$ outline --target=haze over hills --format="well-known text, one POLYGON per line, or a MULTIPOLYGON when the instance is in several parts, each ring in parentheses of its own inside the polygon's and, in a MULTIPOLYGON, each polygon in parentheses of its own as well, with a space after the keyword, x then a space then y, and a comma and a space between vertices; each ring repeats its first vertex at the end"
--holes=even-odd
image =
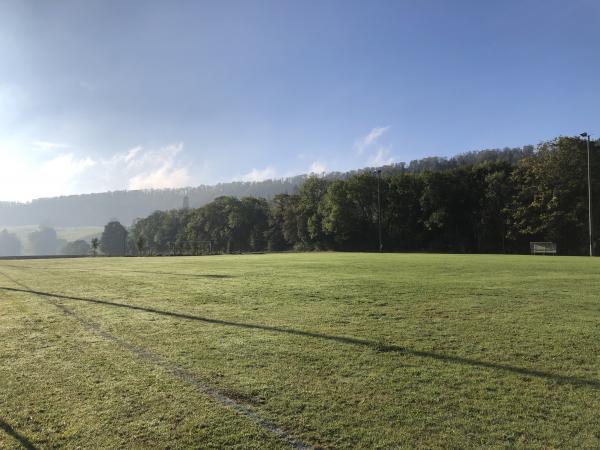
MULTIPOLYGON (((102 226, 112 219, 116 219, 128 226, 137 218, 144 217, 156 210, 169 210, 183 207, 184 197, 188 195, 190 207, 199 207, 223 195, 239 197, 262 197, 268 200, 281 193, 295 193, 309 175, 305 174, 281 179, 272 179, 256 182, 234 182, 175 189, 166 189, 119 191, 36 199, 30 202, 0 202, 0 226, 46 225, 60 227, 102 226)), ((382 166, 383 176, 400 172, 440 171, 486 161, 506 161, 514 164, 524 157, 534 152, 534 147, 529 145, 525 147, 483 150, 464 153, 451 158, 439 157, 431 157, 408 162, 382 166)), ((348 172, 333 172, 319 175, 329 178, 344 178, 372 168, 366 168, 348 172)))

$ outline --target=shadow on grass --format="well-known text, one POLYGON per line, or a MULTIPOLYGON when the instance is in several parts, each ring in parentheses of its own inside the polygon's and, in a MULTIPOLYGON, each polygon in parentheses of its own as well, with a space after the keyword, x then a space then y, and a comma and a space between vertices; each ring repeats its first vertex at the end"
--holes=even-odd
MULTIPOLYGON (((234 276, 226 274, 203 274, 185 273, 163 272, 157 272, 137 270, 125 270, 125 272, 139 273, 146 274, 165 275, 169 275, 185 277, 194 278, 194 277, 209 278, 221 279, 234 278, 234 276)), ((118 272, 122 273, 123 271, 118 270, 100 269, 102 271, 118 272)), ((97 270, 89 270, 95 272, 97 270)))
POLYGON ((491 362, 427 351, 416 350, 394 345, 387 345, 381 342, 351 337, 324 334, 290 328, 230 321, 161 310, 157 309, 101 300, 56 294, 33 290, 4 287, 0 287, 0 290, 33 294, 44 297, 66 300, 72 300, 115 307, 144 312, 182 319, 198 321, 213 324, 236 327, 246 329, 259 330, 320 339, 346 344, 368 347, 381 352, 394 352, 451 363, 505 371, 522 375, 542 378, 556 381, 560 383, 583 386, 600 387, 600 380, 571 376, 562 375, 544 371, 491 362))
POLYGON ((0 419, 0 429, 2 430, 15 439, 18 440, 23 447, 29 450, 36 450, 36 448, 29 439, 17 432, 11 425, 0 419))

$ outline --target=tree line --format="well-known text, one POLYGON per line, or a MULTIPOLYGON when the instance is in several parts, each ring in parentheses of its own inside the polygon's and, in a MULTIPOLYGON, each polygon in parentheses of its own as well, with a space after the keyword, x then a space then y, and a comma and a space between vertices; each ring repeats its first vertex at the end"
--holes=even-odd
POLYGON ((201 206, 224 194, 238 197, 251 196, 270 198, 280 192, 295 192, 307 176, 301 176, 279 180, 270 180, 258 182, 235 182, 218 184, 213 186, 203 185, 189 188, 118 191, 36 199, 30 202, 0 202, 0 226, 19 226, 43 223, 58 227, 98 226, 106 224, 111 218, 118 217, 123 224, 128 225, 136 218, 150 214, 153 210, 165 210, 182 207, 186 196, 191 206, 201 206))
MULTIPOLYGON (((380 177, 371 169, 306 177, 293 192, 275 194, 270 197, 223 195, 200 207, 156 211, 127 227, 115 220, 109 221, 101 238, 91 242, 79 241, 69 243, 56 238, 56 232, 47 226, 29 235, 30 246, 39 254, 54 254, 158 255, 305 250, 373 251, 378 249, 378 220, 380 211, 383 246, 384 251, 413 251, 525 253, 530 241, 551 241, 557 243, 559 254, 585 254, 588 247, 586 153, 585 141, 572 137, 561 137, 533 147, 472 152, 452 158, 430 158, 381 168, 380 177), (378 183, 382 210, 378 209, 378 183)), ((593 180, 593 198, 594 248, 598 247, 600 216, 600 182, 593 180)), ((18 238, 5 230, 0 233, 0 254, 19 254, 21 247, 18 238)), ((591 174, 600 174, 599 141, 592 142, 591 174)))
MULTIPOLYGON (((308 177, 306 174, 293 177, 255 182, 238 182, 222 183, 212 186, 203 185, 181 189, 165 189, 109 192, 38 199, 26 203, 14 202, 0 202, 0 226, 19 226, 43 223, 58 227, 99 226, 103 225, 112 218, 118 217, 122 223, 128 226, 138 217, 144 217, 156 210, 166 210, 182 207, 185 196, 192 207, 200 207, 221 196, 265 198, 270 201, 279 193, 295 194, 308 177)), ((426 170, 437 171, 488 161, 492 162, 503 161, 513 164, 533 151, 533 147, 527 146, 520 148, 493 149, 464 153, 451 158, 431 157, 404 163, 391 164, 382 168, 386 175, 422 172, 426 170)), ((348 178, 368 170, 368 168, 349 172, 333 172, 325 174, 325 178, 329 180, 348 178)))
MULTIPOLYGON (((409 171, 382 171, 379 187, 383 248, 387 251, 500 252, 528 252, 528 241, 552 241, 557 243, 560 254, 585 254, 587 246, 587 190, 585 142, 573 137, 562 137, 541 144, 513 161, 497 158, 435 170, 409 171)), ((120 245, 121 251, 137 254, 184 254, 208 252, 233 252, 303 250, 371 251, 378 249, 378 175, 371 171, 361 171, 345 177, 308 177, 295 194, 277 194, 269 202, 265 198, 222 196, 199 208, 157 211, 145 218, 136 220, 120 245)), ((598 142, 594 142, 592 153, 592 173, 600 173, 600 162, 597 156, 598 142)), ((596 247, 600 206, 595 206, 593 211, 596 247)), ((600 201, 600 182, 594 182, 592 195, 600 201)))
MULTIPOLYGON (((86 255, 90 254, 91 248, 91 244, 84 239, 80 239, 70 242, 64 239, 59 238, 56 231, 53 227, 41 226, 38 229, 27 234, 27 254, 32 255, 86 255)), ((0 257, 5 256, 20 256, 24 253, 24 246, 16 233, 11 233, 7 229, 3 229, 0 233, 0 257)))

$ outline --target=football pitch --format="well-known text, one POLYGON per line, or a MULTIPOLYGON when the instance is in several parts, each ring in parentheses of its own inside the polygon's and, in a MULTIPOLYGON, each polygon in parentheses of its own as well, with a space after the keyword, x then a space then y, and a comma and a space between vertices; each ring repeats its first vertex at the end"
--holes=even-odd
POLYGON ((600 440, 600 258, 409 254, 306 253, 301 254, 144 258, 100 258, 0 261, 0 448, 566 448, 599 448, 600 440))

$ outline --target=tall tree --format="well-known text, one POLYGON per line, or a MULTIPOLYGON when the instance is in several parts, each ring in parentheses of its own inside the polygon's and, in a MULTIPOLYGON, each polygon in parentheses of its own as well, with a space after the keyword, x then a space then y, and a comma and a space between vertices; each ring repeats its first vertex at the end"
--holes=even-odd
POLYGON ((506 243, 508 228, 510 221, 510 203, 514 193, 513 186, 510 179, 512 168, 506 163, 495 166, 495 170, 488 173, 485 178, 485 192, 483 200, 483 213, 481 219, 481 226, 484 237, 484 250, 505 253, 507 249, 506 243))
POLYGON ((62 250, 62 254, 67 255, 89 255, 91 250, 91 245, 87 242, 83 240, 77 240, 72 242, 69 242, 63 246, 62 250))
POLYGON ((109 256, 124 256, 127 252, 127 239, 128 233, 124 226, 118 221, 110 221, 105 227, 100 240, 100 247, 103 253, 109 256))
POLYGON ((138 256, 143 256, 146 244, 146 241, 144 236, 143 235, 139 235, 135 240, 135 244, 138 256))
POLYGON ((100 242, 98 238, 94 237, 91 241, 92 254, 94 257, 97 256, 97 251, 100 245, 100 242))
POLYGON ((383 223, 386 235, 385 247, 390 250, 420 250, 424 248, 425 236, 425 229, 423 223, 423 214, 420 202, 424 187, 424 179, 422 175, 410 173, 393 177, 389 180, 389 189, 385 204, 382 209, 383 217, 383 223))
POLYGON ((0 233, 0 256, 21 256, 22 247, 21 243, 16 234, 10 233, 4 228, 0 233))
MULTIPOLYGON (((579 139, 570 137, 561 137, 540 145, 535 155, 521 161, 511 177, 516 192, 511 205, 512 219, 511 233, 514 238, 523 237, 533 240, 547 240, 557 242, 561 253, 585 254, 588 239, 587 170, 587 159, 585 143, 579 139)), ((591 161, 593 174, 600 174, 600 161, 593 150, 591 161)), ((592 198, 600 198, 600 183, 594 182, 592 198)), ((595 202, 594 216, 598 217, 600 210, 600 202, 595 202)), ((598 236, 598 221, 596 220, 596 231, 593 235, 598 236)))
POLYGON ((356 221, 355 206, 349 195, 348 188, 348 182, 345 180, 334 180, 328 187, 323 199, 323 207, 322 205, 323 217, 322 226, 324 231, 329 235, 333 237, 333 241, 338 249, 343 249, 349 242, 352 239, 356 225, 356 221))
POLYGON ((271 250, 283 250, 291 248, 295 248, 300 245, 299 230, 299 195, 279 194, 273 200, 270 210, 269 219, 268 242, 268 248, 271 250))
POLYGON ((322 200, 326 192, 327 186, 329 182, 324 178, 315 176, 311 176, 305 181, 300 190, 298 208, 299 217, 298 228, 298 235, 303 245, 307 248, 321 249, 328 247, 328 241, 322 225, 324 214, 322 200))
POLYGON ((40 226, 38 230, 29 234, 30 252, 35 255, 53 255, 58 254, 61 242, 58 240, 56 231, 54 228, 45 226, 40 226))

